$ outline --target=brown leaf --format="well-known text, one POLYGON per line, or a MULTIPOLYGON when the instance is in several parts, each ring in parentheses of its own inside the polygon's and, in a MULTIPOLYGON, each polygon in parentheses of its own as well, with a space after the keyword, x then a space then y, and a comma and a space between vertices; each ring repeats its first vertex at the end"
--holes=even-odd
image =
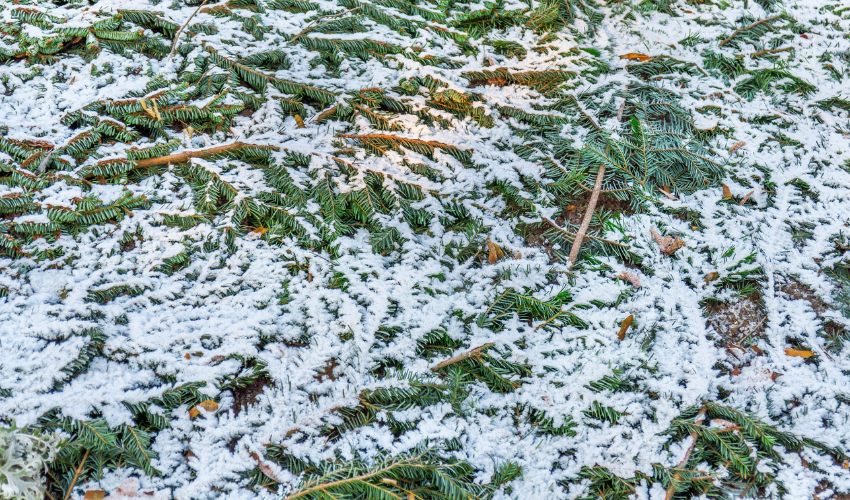
POLYGON ((300 115, 296 114, 293 117, 299 129, 300 128, 305 128, 305 124, 303 119, 300 115))
POLYGON ((199 408, 203 408, 205 410, 209 412, 213 412, 217 410, 219 406, 217 402, 211 399, 209 399, 201 402, 196 406, 190 409, 188 413, 191 419, 197 418, 201 413, 199 408))
POLYGON ((619 341, 623 341, 628 330, 632 324, 634 319, 634 315, 628 315, 621 323, 620 328, 618 332, 617 337, 619 341))
POLYGON ((501 258, 504 256, 504 252, 500 246, 493 242, 488 238, 486 242, 487 247, 488 251, 488 263, 493 264, 497 262, 501 258))
POLYGON ((810 350, 790 348, 785 348, 785 354, 789 356, 796 357, 800 357, 805 359, 813 356, 816 354, 810 350))
POLYGON ((716 271, 712 271, 712 272, 707 273, 704 278, 704 282, 708 283, 715 280, 719 278, 720 274, 716 271))
POLYGON ((255 452, 250 452, 250 456, 257 464, 259 470, 266 476, 270 479, 278 483, 282 482, 277 476, 275 472, 272 467, 261 458, 260 455, 255 452))
POLYGON ((728 185, 724 184, 722 184, 723 199, 726 200, 732 199, 733 196, 731 190, 728 185))
POLYGON ((668 236, 661 236, 656 230, 652 229, 651 231, 651 235, 658 245, 662 253, 666 255, 673 255, 676 251, 685 246, 684 242, 681 238, 668 236))
POLYGON ((84 495, 84 500, 101 500, 105 498, 106 494, 105 490, 87 490, 84 495))
POLYGON ((642 62, 650 61, 653 57, 642 53, 627 53, 620 56, 621 59, 632 60, 642 62))

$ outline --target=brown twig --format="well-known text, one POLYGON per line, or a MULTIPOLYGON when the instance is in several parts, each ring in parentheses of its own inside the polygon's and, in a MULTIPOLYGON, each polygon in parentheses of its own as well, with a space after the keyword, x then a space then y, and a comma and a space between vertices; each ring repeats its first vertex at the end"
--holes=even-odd
POLYGON ((731 41, 742 32, 747 31, 765 23, 771 22, 784 16, 780 14, 778 15, 772 16, 755 22, 749 25, 741 27, 735 30, 730 36, 723 40, 719 43, 719 47, 722 47, 731 41))
POLYGON ((479 357, 484 351, 495 345, 493 342, 489 342, 475 348, 442 361, 430 369, 433 371, 438 371, 441 369, 466 360, 479 357))
MULTIPOLYGON (((696 431, 690 433, 691 443, 680 461, 675 467, 677 469, 683 468, 687 463, 696 445, 697 439, 696 431)), ((676 482, 682 477, 678 472, 673 475, 670 486, 667 489, 665 495, 665 500, 671 500, 675 494, 676 486, 676 482)), ((706 408, 702 408, 697 415, 695 419, 695 424, 700 425, 705 418, 706 408)))
POLYGON ((143 159, 136 161, 136 167, 141 168, 148 168, 173 164, 179 164, 186 163, 193 158, 203 158, 225 154, 244 147, 253 147, 271 150, 277 150, 276 147, 268 145, 259 145, 240 142, 232 142, 234 143, 225 144, 203 149, 183 151, 165 156, 143 159))
POLYGON ((63 497, 63 500, 68 500, 72 493, 75 485, 78 480, 90 453, 90 450, 87 449, 84 454, 81 461, 75 470, 74 474, 70 483, 63 497))
POLYGON ((208 0, 203 0, 201 4, 197 7, 189 17, 178 29, 175 34, 168 57, 172 57, 177 48, 178 42, 182 32, 195 15, 199 12, 201 8, 205 6, 208 0))
POLYGON ((604 164, 599 166, 593 190, 586 209, 583 219, 574 239, 569 256, 569 267, 575 264, 585 236, 589 228, 596 205, 598 201, 605 172, 604 164))

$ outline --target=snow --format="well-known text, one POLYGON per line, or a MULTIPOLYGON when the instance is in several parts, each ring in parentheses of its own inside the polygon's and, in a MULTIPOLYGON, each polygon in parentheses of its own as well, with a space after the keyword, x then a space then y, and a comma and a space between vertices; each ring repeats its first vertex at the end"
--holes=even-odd
MULTIPOLYGON (((239 370, 238 355, 264 361, 272 381, 254 404, 236 414, 230 393, 221 394, 221 410, 190 420, 186 407, 173 411, 172 426, 155 436, 156 466, 164 476, 139 478, 141 490, 170 491, 177 498, 276 498, 297 485, 297 478, 278 470, 290 482, 274 493, 249 491, 242 474, 257 465, 250 455, 271 442, 311 460, 405 452, 424 440, 457 439, 464 445, 457 455, 480 469, 484 481, 502 461, 518 461, 524 474, 511 485, 518 498, 577 497, 584 485, 571 483, 583 466, 603 465, 622 476, 651 472, 652 463, 676 464, 686 444, 665 448, 667 425, 688 406, 726 394, 726 402, 791 432, 850 450, 849 349, 829 353, 820 334, 825 317, 850 329, 850 319, 835 312, 816 314, 809 302, 778 293, 777 282, 793 278, 833 308, 834 285, 822 271, 840 258, 830 240, 850 227, 850 121, 847 110, 822 111, 815 103, 830 96, 848 97, 847 76, 836 82, 819 61, 819 55, 850 50, 850 18, 828 12, 826 0, 787 0, 786 9, 811 35, 784 41, 795 50, 788 70, 819 88, 811 97, 768 92, 746 102, 730 90, 735 86, 709 74, 681 75, 657 83, 682 95, 699 128, 729 130, 711 144, 729 160, 726 181, 737 200, 752 192, 750 204, 723 203, 720 187, 660 202, 648 212, 625 217, 619 222, 648 273, 638 272, 640 288, 615 277, 627 269, 613 257, 573 274, 517 235, 513 221, 498 217, 503 202, 482 196, 486 183, 500 178, 521 189, 520 175, 539 179, 544 167, 518 157, 506 146, 517 140, 506 119, 488 130, 446 114, 454 126, 441 130, 408 116, 402 135, 455 144, 473 151, 474 170, 443 153, 435 154, 444 182, 425 179, 401 162, 423 160, 411 152, 357 158, 357 166, 450 197, 456 196, 489 226, 488 234, 513 257, 489 266, 452 262, 444 246, 462 238, 435 221, 430 234, 417 234, 397 224, 407 243, 387 257, 373 253, 364 229, 340 241, 338 259, 302 248, 289 239, 276 244, 254 237, 240 237, 235 252, 197 250, 204 241, 219 237, 214 223, 183 230, 162 225, 162 213, 193 213, 191 192, 171 171, 126 187, 154 202, 117 223, 58 238, 64 254, 59 260, 0 259, 0 283, 10 293, 0 300, 0 390, 0 417, 24 427, 55 406, 76 419, 99 413, 113 426, 132 420, 125 404, 149 400, 176 384, 205 381, 211 395, 220 379, 239 370), (415 355, 416 340, 439 326, 470 348, 493 341, 532 366, 533 374, 515 393, 497 394, 477 385, 461 415, 445 404, 394 414, 418 421, 415 429, 398 438, 380 424, 354 429, 332 443, 318 433, 337 407, 355 404, 361 390, 386 384, 372 373, 378 359, 399 359, 408 371, 428 375, 431 363, 415 355), (756 259, 742 269, 760 267, 764 319, 759 356, 750 349, 726 350, 718 331, 706 324, 705 300, 734 298, 703 278, 712 270, 727 276, 751 253, 756 259), (566 287, 575 297, 568 307, 589 325, 543 330, 513 318, 498 332, 463 321, 481 313, 507 288, 525 289, 544 299, 566 287), (80 330, 98 326, 107 337, 104 353, 85 372, 55 391, 52 386, 85 343, 80 330), (519 403, 542 409, 558 421, 570 417, 577 423, 575 436, 544 436, 512 418, 519 403), (619 368, 640 383, 642 392, 596 393, 585 386, 619 368), (88 292, 121 283, 144 288, 140 296, 122 296, 104 305, 86 301, 88 292), (590 422, 582 413, 595 399, 628 414, 616 424, 590 422), (649 232, 662 227, 687 243, 673 258, 660 253, 649 232), (163 260, 192 248, 190 265, 170 276, 156 270, 163 260), (786 355, 787 337, 797 337, 818 354, 816 363, 786 355), (698 231, 663 209, 685 208, 698 213, 705 228, 698 231), (121 235, 139 228, 144 236, 133 249, 119 252, 121 235), (620 322, 632 313, 636 322, 623 342, 615 339, 620 322), (387 343, 375 336, 381 326, 398 326, 402 334, 387 343), (749 122, 754 116, 778 114, 787 127, 749 122), (813 235, 802 242, 794 240, 794 228, 811 222, 813 235), (818 196, 806 197, 790 181, 803 179, 818 196), (332 360, 340 365, 332 378, 315 378, 332 360), (693 111, 706 104, 720 108, 718 117, 693 111), (781 145, 774 137, 779 131, 802 145, 781 145), (349 280, 345 290, 328 286, 339 275, 349 280)), ((103 52, 91 61, 71 56, 37 74, 22 61, 0 65, 0 130, 8 138, 37 138, 61 145, 74 135, 58 118, 97 99, 116 99, 141 90, 156 73, 175 71, 175 65, 103 52)), ((701 51, 729 34, 745 12, 758 19, 770 15, 753 2, 732 1, 730 8, 676 2, 677 17, 660 14, 610 15, 593 37, 579 41, 566 31, 522 60, 489 54, 497 66, 525 72, 557 68, 582 72, 584 58, 562 54, 575 47, 595 47, 618 72, 575 84, 577 90, 628 81, 620 55, 633 51, 702 63, 701 51), (695 48, 679 43, 689 33, 705 39, 695 48)), ((454 69, 425 66, 400 56, 393 62, 347 60, 336 77, 311 66, 305 49, 281 42, 293 64, 275 76, 317 83, 341 93, 377 86, 389 89, 403 77, 434 75, 458 90, 480 92, 488 109, 508 105, 534 112, 530 105, 547 101, 525 86, 469 89, 461 72, 488 69, 486 57, 462 55, 449 40, 405 36, 376 25, 368 37, 452 57, 463 64, 454 69)), ((314 156, 314 169, 335 152, 336 124, 310 124, 302 130, 271 101, 251 117, 239 117, 228 139, 275 145, 314 156)), ((194 36, 236 56, 264 49, 310 24, 303 15, 271 10, 262 21, 275 29, 262 41, 246 38, 239 23, 200 13, 192 21, 217 23, 219 34, 194 36)), ((850 476, 830 461, 809 453, 823 471, 812 471, 791 455, 779 473, 790 498, 810 497, 826 478, 834 491, 850 492, 850 476)), ((266 190, 261 170, 199 160, 247 195, 266 190)), ((170 9, 136 0, 94 2, 89 11, 151 8, 181 24, 195 8, 170 9)), ((60 181, 37 193, 38 204, 70 207, 84 191, 60 181)), ((532 31, 510 28, 500 35, 530 48, 541 41, 532 31)), ((133 472, 119 469, 90 486, 110 490, 124 483, 133 472)), ((123 195, 125 186, 96 185, 91 192, 106 203, 123 195)), ((646 483, 635 496, 659 499, 664 489, 646 483)), ((71 3, 55 13, 79 23, 83 17, 71 3)), ((102 147, 105 156, 121 155, 121 147, 102 147)), ((202 136, 207 145, 221 142, 220 137, 202 136)), ((20 190, 0 185, 0 196, 20 190)), ((37 214, 16 220, 47 221, 37 214)), ((737 55, 741 49, 723 48, 724 55, 737 55)), ((437 209, 428 197, 421 205, 437 209)))

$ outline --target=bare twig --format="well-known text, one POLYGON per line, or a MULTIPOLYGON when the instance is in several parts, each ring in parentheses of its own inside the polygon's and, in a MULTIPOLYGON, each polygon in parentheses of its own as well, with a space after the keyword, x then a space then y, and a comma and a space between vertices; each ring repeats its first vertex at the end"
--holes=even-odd
POLYGON ((201 8, 205 6, 208 0, 203 0, 184 23, 179 27, 175 34, 168 57, 172 57, 177 49, 178 42, 182 32, 195 15, 199 12, 201 8))
POLYGON ((574 239, 569 256, 569 267, 575 264, 585 236, 589 228, 596 205, 598 201, 605 172, 604 164, 599 166, 593 190, 584 215, 583 219, 574 239))
MULTIPOLYGON (((680 469, 684 467, 687 463, 696 445, 696 440, 697 436, 695 431, 690 433, 691 444, 689 446, 684 455, 675 468, 680 469)), ((676 482, 682 477, 678 472, 673 475, 671 483, 667 489, 665 495, 665 500, 671 500, 675 494, 676 486, 676 482)), ((705 418, 706 409, 702 408, 696 416, 695 421, 696 425, 701 425, 705 418)))
POLYGON ((747 31, 756 27, 762 24, 768 23, 783 17, 783 13, 778 15, 772 16, 755 22, 749 25, 741 27, 737 29, 728 37, 720 42, 718 46, 722 47, 733 40, 737 36, 741 33, 747 31))
POLYGON ((447 359, 439 363, 430 369, 433 371, 437 371, 448 366, 459 363, 468 359, 479 357, 483 352, 495 345, 493 342, 489 342, 470 350, 447 359))

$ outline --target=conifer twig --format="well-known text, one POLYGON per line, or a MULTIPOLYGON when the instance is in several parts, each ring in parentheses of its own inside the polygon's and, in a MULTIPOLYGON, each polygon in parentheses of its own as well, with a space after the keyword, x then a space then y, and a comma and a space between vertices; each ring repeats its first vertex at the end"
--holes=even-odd
POLYGON ((763 24, 771 22, 784 16, 783 14, 779 14, 755 22, 746 26, 740 27, 733 32, 730 36, 723 40, 719 43, 719 47, 723 47, 725 45, 730 42, 741 33, 747 31, 756 27, 763 24))
POLYGON ((571 267, 575 264, 585 236, 589 228, 596 205, 598 201, 605 172, 605 164, 599 166, 593 190, 580 226, 577 232, 570 251, 569 258, 569 266, 571 267))
MULTIPOLYGON (((684 455, 675 468, 680 469, 686 465, 696 445, 697 437, 696 431, 690 433, 691 443, 686 451, 684 455)), ((676 483, 681 477, 679 473, 675 473, 672 477, 671 483, 668 487, 665 493, 665 500, 672 500, 676 489, 676 483)), ((696 425, 701 425, 705 417, 707 409, 703 407, 696 416, 695 421, 696 425)))
POLYGON ((442 361, 430 369, 433 371, 437 371, 448 366, 459 363, 468 359, 475 358, 481 355, 481 353, 495 345, 493 342, 489 342, 475 348, 442 361))
POLYGON ((79 478, 81 474, 85 464, 88 459, 90 452, 87 448, 79 464, 75 470, 74 474, 68 487, 63 498, 65 500, 69 499, 79 478))
POLYGON ((273 150, 277 150, 276 147, 268 145, 261 145, 239 142, 236 142, 215 146, 203 149, 183 151, 164 156, 151 158, 141 159, 136 162, 136 167, 141 168, 147 168, 172 164, 177 164, 186 163, 193 158, 204 158, 224 154, 246 147, 252 147, 273 150))
POLYGON ((172 57, 176 50, 178 43, 180 37, 184 29, 196 14, 207 4, 208 0, 203 0, 184 23, 180 25, 175 34, 168 57, 172 57))

